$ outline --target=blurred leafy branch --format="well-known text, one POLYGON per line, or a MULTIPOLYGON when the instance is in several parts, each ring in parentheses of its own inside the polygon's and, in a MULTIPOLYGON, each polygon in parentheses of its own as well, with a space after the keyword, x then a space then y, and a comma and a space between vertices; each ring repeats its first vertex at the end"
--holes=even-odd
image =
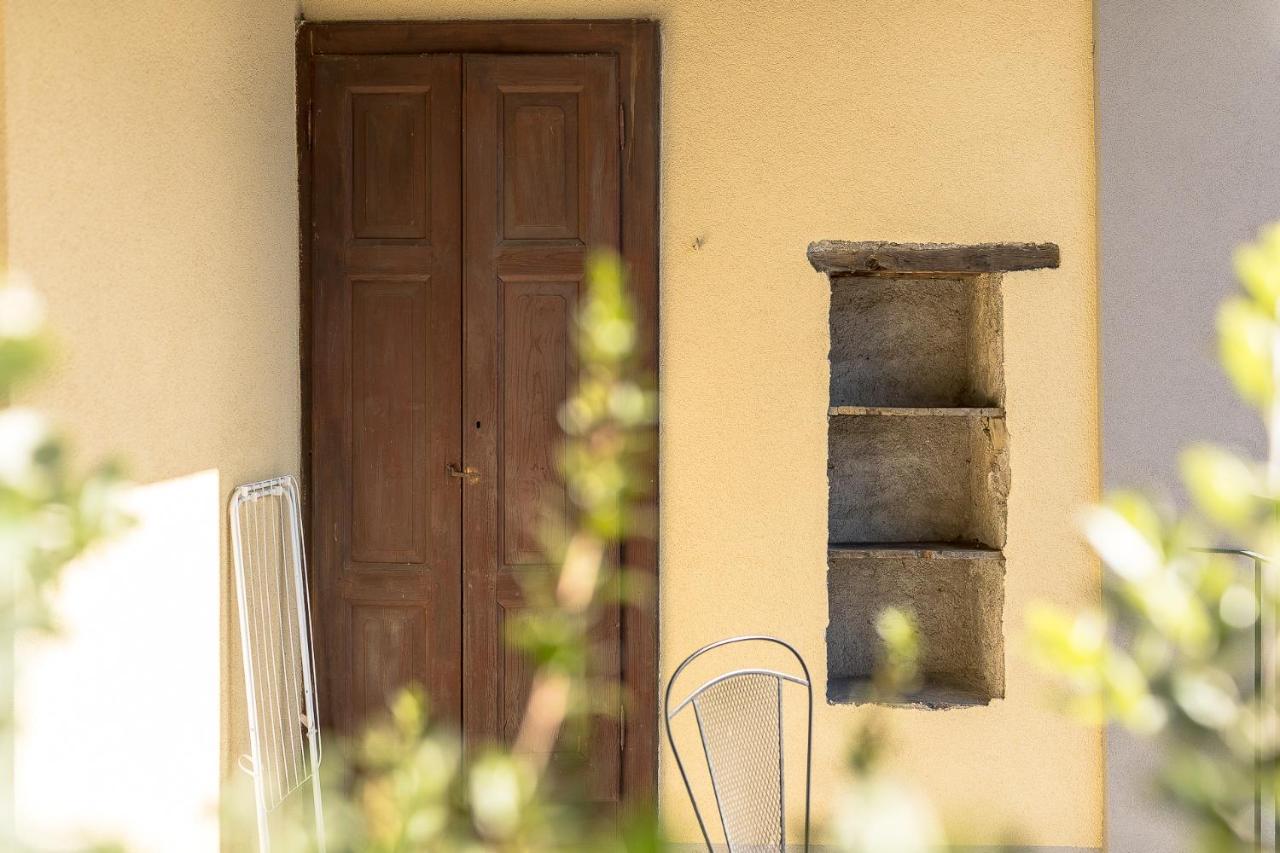
POLYGON ((5 580, 0 590, 0 623, 9 629, 53 627, 49 596, 65 566, 94 543, 122 529, 129 522, 117 503, 121 482, 116 464, 104 464, 81 476, 71 469, 66 443, 46 417, 34 409, 13 403, 15 396, 37 378, 49 359, 51 347, 44 330, 44 305, 38 294, 24 280, 11 278, 0 287, 0 572, 5 580))
MULTIPOLYGON (((601 251, 590 258, 576 318, 577 382, 559 415, 566 439, 561 469, 573 512, 570 518, 547 518, 541 534, 548 563, 559 568, 548 575, 530 573, 524 589, 526 606, 509 627, 507 641, 527 655, 534 670, 529 698, 513 744, 486 744, 465 757, 458 733, 431 719, 428 697, 409 689, 392 698, 388 715, 372 724, 359 739, 326 753, 323 777, 329 849, 371 851, 656 851, 664 848, 653 813, 644 811, 618 818, 590 804, 583 782, 589 768, 548 762, 562 737, 581 737, 599 714, 617 713, 625 696, 600 662, 591 631, 608 609, 626 603, 646 606, 651 594, 644 577, 615 564, 621 540, 650 534, 644 464, 652 452, 656 400, 639 364, 637 323, 620 258, 601 251)), ((306 798, 295 798, 276 828, 274 849, 311 850, 315 845, 306 798)))
POLYGON ((1117 493, 1083 515, 1085 537, 1104 563, 1104 608, 1076 613, 1042 602, 1027 613, 1030 646, 1037 662, 1054 677, 1056 694, 1072 713, 1094 725, 1110 719, 1158 741, 1161 747, 1160 790, 1196 825, 1198 848, 1209 851, 1248 849, 1259 841, 1259 804, 1277 802, 1277 712, 1275 686, 1278 574, 1270 555, 1280 554, 1280 275, 1280 225, 1272 225, 1235 254, 1235 269, 1243 291, 1221 304, 1217 322, 1220 361, 1240 397, 1259 412, 1267 435, 1266 458, 1254 461, 1210 444, 1195 444, 1180 456, 1182 478, 1196 510, 1180 517, 1135 492, 1117 493), (1207 552, 1213 548, 1243 549, 1257 556, 1258 577, 1253 557, 1207 552), (1259 661, 1255 641, 1264 651, 1259 661))
MULTIPOLYGON (((651 451, 655 401, 651 387, 639 380, 636 325, 620 260, 611 253, 593 256, 577 320, 578 385, 560 413, 567 440, 563 471, 575 517, 545 524, 544 544, 550 560, 561 567, 546 583, 529 582, 526 607, 507 639, 530 656, 536 670, 524 720, 512 748, 491 745, 464 763, 458 734, 432 722, 426 697, 410 689, 393 698, 388 715, 371 726, 358 741, 339 746, 324 767, 331 850, 391 851, 658 850, 662 845, 653 815, 643 813, 617 821, 592 809, 576 785, 581 774, 553 772, 546 760, 567 728, 585 728, 596 713, 615 712, 622 697, 617 684, 599 675, 589 631, 608 606, 647 599, 647 585, 612 562, 622 537, 645 535, 651 519, 641 509, 647 485, 640 467, 651 451)), ((92 545, 127 526, 128 518, 119 508, 120 477, 114 465, 104 465, 80 477, 71 472, 65 443, 40 412, 9 402, 40 374, 50 355, 42 301, 29 284, 12 281, 0 288, 0 572, 0 633, 5 639, 4 667, 11 667, 13 638, 19 629, 54 627, 50 596, 66 565, 92 545)), ((315 850, 314 823, 298 797, 274 822, 276 850, 315 850)), ((0 677, 2 730, 12 736, 13 670, 0 677)), ((25 849, 1 827, 4 849, 25 849)), ((232 806, 232 820, 253 821, 232 806)))
POLYGON ((891 606, 877 614, 875 629, 880 642, 871 684, 870 703, 849 744, 846 760, 848 774, 837 789, 831 815, 829 833, 837 848, 848 853, 934 853, 945 848, 944 830, 929 800, 913 781, 896 778, 888 767, 892 737, 885 706, 892 706, 918 690, 922 683, 922 642, 913 613, 891 606))
MULTIPOLYGON (((120 504, 121 479, 115 464, 103 464, 82 475, 73 471, 66 442, 42 413, 13 401, 37 379, 50 359, 51 347, 44 326, 44 302, 27 281, 11 275, 0 284, 0 736, 5 742, 4 754, 11 756, 14 730, 15 639, 20 631, 49 631, 56 628, 50 598, 69 563, 96 544, 127 527, 130 521, 120 504)), ((0 843, 6 851, 30 849, 16 838, 12 826, 0 827, 0 843)), ((5 768, 6 814, 13 814, 10 768, 5 768)))

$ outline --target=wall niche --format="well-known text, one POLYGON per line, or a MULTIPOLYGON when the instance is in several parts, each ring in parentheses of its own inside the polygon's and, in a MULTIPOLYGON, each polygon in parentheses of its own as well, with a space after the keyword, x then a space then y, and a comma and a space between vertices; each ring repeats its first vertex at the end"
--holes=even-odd
POLYGON ((828 702, 866 702, 879 643, 874 624, 878 612, 891 605, 913 611, 918 621, 923 647, 924 686, 903 703, 935 708, 985 704, 1004 695, 1003 587, 1005 530, 1010 470, 1004 403, 1001 282, 1004 272, 1058 267, 1057 245, 1000 243, 973 245, 824 241, 809 246, 808 260, 831 281, 830 402, 828 412, 828 702))

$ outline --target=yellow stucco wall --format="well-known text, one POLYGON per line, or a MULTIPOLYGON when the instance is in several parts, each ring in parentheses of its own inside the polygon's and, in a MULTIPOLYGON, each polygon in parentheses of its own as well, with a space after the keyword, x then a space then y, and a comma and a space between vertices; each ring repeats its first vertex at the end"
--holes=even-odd
POLYGON ((28 675, 19 696, 26 718, 18 754, 19 802, 28 830, 66 840, 84 832, 126 839, 138 850, 216 850, 218 782, 227 765, 219 723, 244 728, 226 548, 225 499, 234 484, 297 468, 299 437, 297 210, 293 62, 294 4, 285 0, 125 0, 105 6, 80 0, 12 0, 5 5, 10 261, 44 292, 61 354, 56 370, 33 398, 69 431, 82 461, 118 453, 139 487, 129 499, 139 524, 127 537, 72 571, 62 605, 78 616, 54 648, 24 649, 28 675), (59 761, 62 774, 43 772, 59 761))
MULTIPOLYGON (((1097 570, 1072 530, 1073 512, 1096 495, 1098 472, 1091 16, 1089 0, 942 0, 796 0, 789 2, 533 0, 304 0, 310 19, 425 17, 653 17, 662 21, 662 638, 664 674, 695 645, 728 634, 761 631, 791 638, 825 680, 827 284, 804 260, 805 245, 814 238, 969 241, 1050 240, 1062 245, 1062 269, 1009 276, 1005 286, 1006 366, 1012 468, 1006 589, 1007 699, 980 710, 892 712, 899 770, 925 784, 969 842, 992 841, 1014 831, 1033 844, 1097 846, 1103 833, 1101 733, 1065 722, 1043 704, 1042 684, 1016 649, 1023 607, 1036 596, 1079 605, 1097 597, 1097 570)), ((118 450, 144 484, 217 470, 217 502, 202 497, 204 523, 216 525, 232 484, 296 466, 298 402, 291 2, 129 0, 105 10, 71 0, 8 5, 9 234, 14 265, 29 271, 50 295, 52 320, 64 342, 63 368, 41 400, 76 428, 75 439, 89 454, 118 450)), ((866 712, 818 703, 814 781, 819 814, 840 771, 844 739, 866 712)), ((692 823, 669 762, 662 777, 666 810, 681 838, 692 838, 692 823)), ((221 660, 229 720, 238 725, 237 651, 227 642, 221 660)), ((219 619, 215 603, 190 598, 193 620, 219 619)), ((120 617, 136 629, 143 610, 120 617)))

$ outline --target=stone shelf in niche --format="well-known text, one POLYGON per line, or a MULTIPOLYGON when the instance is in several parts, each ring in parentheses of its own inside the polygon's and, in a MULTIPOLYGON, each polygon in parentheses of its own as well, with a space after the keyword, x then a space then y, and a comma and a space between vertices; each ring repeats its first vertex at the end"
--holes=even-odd
POLYGON ((974 542, 990 548, 1002 548, 1005 540, 1005 510, 1009 485, 1006 430, 1002 417, 980 416, 927 415, 908 417, 851 416, 828 418, 828 542, 974 542))
POLYGON ((923 560, 938 559, 1000 559, 1001 551, 974 543, 952 542, 924 542, 914 543, 895 542, 891 543, 845 543, 828 545, 828 559, 880 559, 909 557, 923 560))
POLYGON ((925 683, 920 689, 902 696, 886 700, 877 696, 870 677, 846 677, 837 676, 827 678, 827 700, 829 704, 838 705, 877 704, 895 707, 919 708, 932 710, 987 706, 993 697, 961 687, 925 683))
POLYGON ((830 417, 851 416, 925 417, 971 417, 1004 418, 1004 410, 1000 407, 897 407, 875 406, 830 406, 828 413, 830 417))
POLYGON ((880 612, 891 605, 914 613, 921 641, 924 690, 900 700, 905 704, 933 707, 985 704, 1004 695, 1003 587, 1004 561, 1001 552, 990 549, 933 544, 908 546, 833 547, 829 552, 828 595, 830 618, 828 629, 828 702, 835 704, 867 702, 875 698, 867 691, 880 643, 874 624, 880 612))
POLYGON ((1004 389, 1000 366, 1003 360, 1000 285, 997 276, 983 276, 977 279, 863 278, 832 279, 831 294, 830 402, 835 407, 902 408, 1000 407, 1003 403, 1004 389))

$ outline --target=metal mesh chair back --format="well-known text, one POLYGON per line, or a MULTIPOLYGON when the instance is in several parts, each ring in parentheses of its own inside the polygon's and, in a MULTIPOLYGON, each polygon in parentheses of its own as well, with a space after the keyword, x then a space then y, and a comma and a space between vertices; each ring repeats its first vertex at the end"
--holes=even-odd
POLYGON ((770 675, 753 673, 733 676, 709 687, 692 701, 727 841, 734 850, 782 850, 785 846, 783 791, 783 746, 781 732, 781 679, 770 675))
POLYGON ((258 815, 260 849, 271 847, 266 818, 293 792, 312 781, 318 835, 323 845, 323 822, 317 776, 321 747, 314 679, 309 605, 297 482, 290 476, 237 487, 231 496, 230 517, 240 623, 251 755, 242 757, 241 767, 253 777, 258 815))
POLYGON ((724 839, 731 853, 761 853, 786 849, 784 703, 784 684, 793 683, 806 688, 808 704, 805 765, 805 816, 804 845, 808 850, 809 773, 812 713, 812 692, 806 665, 794 649, 779 639, 764 637, 746 637, 720 641, 697 651, 678 667, 668 686, 664 714, 670 743, 709 850, 714 847, 672 733, 671 722, 687 709, 693 711, 724 839), (773 642, 791 651, 801 666, 803 677, 767 669, 739 669, 706 681, 673 709, 671 705, 671 691, 681 672, 697 657, 717 647, 747 641, 773 642))

